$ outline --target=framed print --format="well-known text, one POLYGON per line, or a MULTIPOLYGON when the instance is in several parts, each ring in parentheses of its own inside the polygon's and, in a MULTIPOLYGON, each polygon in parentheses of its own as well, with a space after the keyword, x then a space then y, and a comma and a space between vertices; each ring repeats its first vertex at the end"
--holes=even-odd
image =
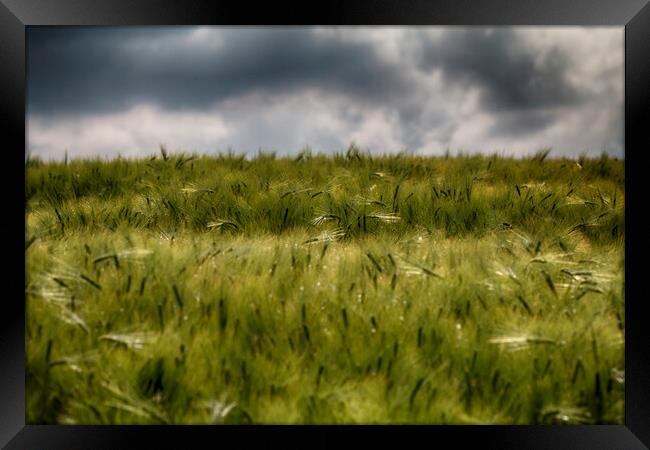
POLYGON ((335 442, 353 432, 378 443, 392 437, 482 444, 492 448, 648 448, 648 359, 643 294, 643 152, 649 95, 650 9, 645 1, 477 1, 341 2, 291 7, 277 4, 258 9, 226 2, 51 2, 2 0, 2 112, 9 131, 5 154, 10 176, 3 177, 10 210, 3 225, 8 244, 4 301, 1 441, 8 448, 122 448, 144 441, 175 448, 197 439, 284 439, 295 432, 335 442))

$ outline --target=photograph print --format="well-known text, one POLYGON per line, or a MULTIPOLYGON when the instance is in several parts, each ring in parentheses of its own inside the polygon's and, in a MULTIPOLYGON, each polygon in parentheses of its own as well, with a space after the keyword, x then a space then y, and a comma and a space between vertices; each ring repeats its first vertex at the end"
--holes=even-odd
POLYGON ((624 27, 294 26, 26 26, 25 279, 25 391, 27 424, 569 424, 625 424, 625 266, 624 27))

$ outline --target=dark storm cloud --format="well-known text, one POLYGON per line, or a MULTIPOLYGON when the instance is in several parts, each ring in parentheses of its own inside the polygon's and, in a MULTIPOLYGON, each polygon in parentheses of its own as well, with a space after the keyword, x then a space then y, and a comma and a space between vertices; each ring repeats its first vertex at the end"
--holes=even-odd
POLYGON ((525 114, 514 112, 505 113, 498 115, 494 125, 490 129, 491 134, 498 136, 505 135, 516 137, 522 136, 542 130, 551 124, 557 119, 557 115, 552 112, 543 110, 539 111, 531 111, 525 114))
POLYGON ((74 27, 30 27, 27 34, 27 69, 28 105, 30 113, 39 114, 57 114, 62 112, 89 113, 122 107, 125 99, 132 87, 131 71, 135 62, 120 50, 124 43, 139 37, 155 40, 170 33, 174 33, 173 29, 164 31, 152 28, 147 32, 143 29, 135 28, 74 27))
MULTIPOLYGON (((486 30, 482 29, 450 30, 440 39, 432 43, 428 41, 422 42, 419 65, 424 70, 438 69, 442 71, 449 82, 476 86, 481 89, 484 106, 490 110, 524 110, 571 105, 581 101, 583 96, 579 89, 569 83, 566 76, 571 67, 571 62, 568 56, 558 48, 551 48, 537 63, 535 50, 525 46, 515 30, 511 29, 486 30)), ((532 119, 527 119, 528 126, 533 125, 532 119)))
POLYGON ((356 101, 376 103, 390 100, 409 88, 408 73, 380 59, 372 46, 362 43, 348 43, 342 45, 334 39, 321 39, 309 28, 225 29, 214 35, 222 41, 218 46, 196 45, 188 40, 188 29, 156 27, 152 29, 123 29, 69 28, 61 31, 44 28, 29 30, 29 110, 35 114, 102 112, 120 110, 139 103, 154 103, 166 109, 205 109, 217 101, 252 92, 284 94, 303 89, 329 90, 352 97, 356 101))

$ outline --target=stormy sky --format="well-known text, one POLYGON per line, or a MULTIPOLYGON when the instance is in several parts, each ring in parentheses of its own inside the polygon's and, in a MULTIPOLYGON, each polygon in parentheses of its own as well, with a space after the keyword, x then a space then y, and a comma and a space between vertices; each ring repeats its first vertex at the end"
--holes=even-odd
POLYGON ((411 152, 418 154, 468 153, 481 152, 523 156, 551 146, 551 156, 609 155, 623 157, 623 28, 565 27, 201 27, 27 27, 27 153, 47 159, 94 156, 148 157, 163 143, 171 150, 206 153, 232 151, 254 155, 260 150, 280 155, 293 154, 308 146, 315 152, 327 153, 345 150, 351 142, 374 153, 411 152))

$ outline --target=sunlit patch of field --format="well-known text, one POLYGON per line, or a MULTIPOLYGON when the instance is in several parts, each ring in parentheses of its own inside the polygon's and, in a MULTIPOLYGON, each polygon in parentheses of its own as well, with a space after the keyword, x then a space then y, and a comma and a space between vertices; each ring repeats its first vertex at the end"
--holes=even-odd
POLYGON ((422 158, 399 155, 372 158, 352 148, 346 154, 327 157, 305 153, 291 160, 262 155, 250 161, 235 155, 207 157, 162 154, 147 160, 75 161, 66 164, 27 162, 26 297, 27 423, 624 423, 624 162, 605 158, 581 161, 545 159, 544 153, 522 161, 492 157, 422 158))

